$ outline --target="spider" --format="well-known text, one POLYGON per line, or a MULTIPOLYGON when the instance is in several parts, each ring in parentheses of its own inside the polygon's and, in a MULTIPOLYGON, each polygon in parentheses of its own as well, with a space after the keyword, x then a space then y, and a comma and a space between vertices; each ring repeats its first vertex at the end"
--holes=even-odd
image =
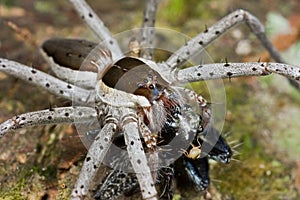
POLYGON ((196 159, 200 158, 201 150, 201 145, 199 141, 196 142, 198 142, 198 146, 195 146, 192 142, 191 144, 192 148, 188 151, 184 150, 184 149, 182 150, 185 156, 191 159, 196 159))
MULTIPOLYGON (((103 42, 89 55, 83 63, 84 67, 97 69, 97 73, 93 71, 76 71, 59 67, 49 55, 45 55, 58 79, 40 71, 13 61, 2 58, 0 60, 1 71, 17 77, 40 87, 56 95, 73 101, 75 106, 69 107, 53 108, 19 115, 0 124, 0 137, 4 136, 9 131, 31 126, 55 123, 71 123, 75 122, 79 124, 92 121, 96 118, 100 128, 90 148, 83 165, 82 170, 72 192, 71 199, 81 199, 86 196, 91 182, 101 163, 105 158, 115 138, 124 137, 129 166, 127 170, 135 173, 142 195, 144 199, 157 199, 157 192, 155 187, 156 171, 162 167, 158 165, 160 152, 158 139, 163 128, 168 122, 168 116, 174 117, 172 113, 179 107, 180 113, 176 121, 178 128, 179 141, 183 143, 179 148, 188 148, 190 142, 194 140, 199 130, 203 129, 203 132, 211 126, 211 116, 205 100, 194 92, 182 87, 178 87, 177 83, 186 83, 213 79, 268 75, 273 72, 288 77, 295 83, 300 79, 299 67, 283 64, 279 54, 265 36, 263 27, 256 17, 244 10, 237 10, 222 19, 213 26, 206 29, 175 52, 164 62, 157 63, 152 61, 154 45, 154 29, 155 15, 158 2, 154 0, 147 1, 141 33, 139 57, 131 56, 124 56, 116 41, 90 7, 83 0, 70 0, 81 17, 103 42), (251 63, 219 63, 195 65, 184 69, 178 68, 187 62, 190 58, 231 27, 241 22, 245 22, 278 63, 255 62, 251 63), (123 75, 140 66, 144 69, 138 73, 138 80, 134 80, 133 89, 129 87, 128 78, 124 89, 122 83, 118 83, 123 75), (159 85, 159 89, 151 91, 151 81, 159 85), (144 79, 148 88, 142 88, 144 79), (138 89, 144 89, 141 93, 138 89)), ((165 161, 164 165, 172 163, 174 159, 165 161)), ((168 138, 164 135, 160 141, 164 142, 168 138)), ((195 167, 186 162, 188 168, 195 167)))

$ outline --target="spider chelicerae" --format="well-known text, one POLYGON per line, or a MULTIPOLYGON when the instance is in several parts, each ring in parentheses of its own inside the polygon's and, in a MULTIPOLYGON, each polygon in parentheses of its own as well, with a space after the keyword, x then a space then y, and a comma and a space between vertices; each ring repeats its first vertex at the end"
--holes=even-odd
MULTIPOLYGON (((211 116, 205 100, 192 91, 178 87, 176 83, 182 83, 221 78, 231 78, 240 76, 261 75, 267 75, 273 72, 283 75, 295 80, 299 80, 299 67, 284 64, 259 62, 249 63, 235 63, 203 64, 184 69, 178 69, 191 57, 224 32, 237 23, 246 22, 251 28, 277 62, 282 62, 281 58, 270 42, 265 37, 262 26, 256 18, 246 11, 238 10, 230 14, 212 27, 207 28, 201 33, 169 57, 165 62, 157 63, 151 62, 154 36, 154 23, 157 1, 147 1, 140 41, 138 38, 140 50, 135 51, 135 47, 131 48, 131 56, 124 57, 116 41, 105 28, 94 12, 82 1, 71 1, 81 16, 87 23, 104 42, 91 53, 84 62, 83 67, 97 68, 99 75, 92 71, 76 72, 59 67, 50 59, 55 59, 55 55, 45 55, 58 79, 37 70, 9 60, 0 59, 1 71, 5 72, 41 87, 59 96, 74 101, 74 107, 53 108, 41 111, 19 115, 1 124, 1 138, 7 131, 29 126, 56 123, 69 123, 74 122, 78 124, 93 121, 96 117, 99 121, 100 129, 95 128, 98 132, 86 158, 81 173, 72 193, 72 199, 82 198, 86 195, 92 179, 110 147, 112 142, 116 143, 121 140, 117 147, 128 149, 128 159, 132 165, 128 170, 135 173, 144 199, 157 199, 157 193, 154 186, 157 176, 154 172, 158 171, 172 162, 168 161, 162 166, 150 166, 161 162, 158 154, 162 152, 162 143, 178 135, 183 148, 187 148, 191 142, 196 141, 211 128, 211 116), (122 76, 136 68, 141 66, 145 74, 138 70, 138 79, 130 90, 120 89, 122 84, 117 85, 122 76), (162 134, 165 128, 165 132, 171 136, 162 134), (189 108, 198 108, 193 111, 189 108), (112 80, 114 76, 117 80, 112 80)), ((205 167, 198 168, 200 164, 195 163, 197 159, 189 160, 183 157, 186 167, 191 174, 191 178, 197 178, 205 167)), ((112 178, 116 174, 124 172, 114 172, 107 178, 112 178)), ((193 180, 200 188, 199 180, 193 180)), ((47 51, 47 42, 43 47, 47 51)), ((217 132, 213 129, 209 133, 217 132)), ((165 185, 171 184, 166 181, 165 185)))

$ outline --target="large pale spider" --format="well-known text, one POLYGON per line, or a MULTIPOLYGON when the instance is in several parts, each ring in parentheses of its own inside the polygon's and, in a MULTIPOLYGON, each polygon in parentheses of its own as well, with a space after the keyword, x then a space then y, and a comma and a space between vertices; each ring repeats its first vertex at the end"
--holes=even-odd
POLYGON ((265 35, 264 28, 256 17, 244 10, 238 10, 225 17, 211 27, 207 28, 171 55, 166 61, 158 63, 151 61, 154 45, 154 29, 155 15, 158 1, 152 0, 147 1, 138 49, 132 48, 131 56, 124 56, 116 41, 90 7, 83 0, 70 0, 81 17, 103 42, 86 59, 82 66, 97 69, 97 75, 93 70, 88 72, 84 71, 80 72, 63 68, 54 63, 53 57, 45 56, 58 79, 40 71, 13 61, 1 58, 0 63, 1 71, 43 88, 56 95, 74 101, 74 106, 55 108, 18 115, 0 124, 0 137, 4 136, 7 132, 29 126, 75 122, 79 124, 93 120, 97 117, 101 126, 93 143, 90 147, 80 174, 71 195, 71 199, 82 199, 87 195, 90 184, 101 163, 109 150, 114 139, 119 137, 124 138, 129 160, 135 173, 144 199, 157 199, 158 195, 155 187, 156 171, 165 166, 172 163, 175 159, 161 161, 159 155, 162 151, 158 144, 169 138, 160 136, 163 126, 168 123, 167 118, 178 106, 180 110, 177 123, 178 129, 176 133, 183 144, 173 147, 176 152, 182 148, 187 149, 190 143, 197 137, 197 133, 207 130, 211 125, 210 111, 204 99, 192 91, 178 86, 178 82, 182 84, 213 79, 268 75, 273 72, 290 78, 295 85, 300 80, 300 67, 283 64, 281 57, 265 35), (194 55, 233 26, 242 22, 246 23, 268 51, 278 63, 255 62, 251 63, 220 63, 196 65, 184 69, 180 68, 194 55), (116 86, 122 75, 137 67, 141 67, 144 72, 138 71, 137 78, 131 88, 121 88, 122 84, 116 86))

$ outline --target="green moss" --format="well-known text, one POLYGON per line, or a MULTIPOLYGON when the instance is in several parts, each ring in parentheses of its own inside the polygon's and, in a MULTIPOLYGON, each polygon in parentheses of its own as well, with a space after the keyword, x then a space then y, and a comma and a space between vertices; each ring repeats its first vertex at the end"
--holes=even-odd
MULTIPOLYGON (((274 127, 274 121, 276 110, 270 110, 270 113, 266 113, 264 101, 259 101, 260 97, 259 93, 255 92, 243 81, 239 82, 233 82, 226 86, 227 101, 228 109, 232 114, 231 118, 225 123, 225 130, 229 131, 232 133, 230 138, 234 138, 237 142, 243 144, 236 150, 241 154, 238 156, 233 156, 239 160, 238 162, 233 161, 228 165, 218 164, 212 168, 211 173, 212 179, 222 180, 215 185, 224 198, 245 199, 280 199, 284 198, 291 199, 296 199, 298 194, 292 188, 287 186, 292 185, 292 180, 289 174, 292 166, 282 164, 276 157, 269 153, 271 146, 263 145, 265 138, 262 138, 262 133, 265 128, 269 124, 274 127)), ((269 80, 265 79, 267 85, 269 80)), ((269 84, 268 88, 273 88, 269 84)))
POLYGON ((286 175, 290 168, 283 165, 277 163, 281 163, 273 158, 269 157, 265 154, 261 154, 261 150, 252 149, 247 158, 241 159, 241 162, 237 163, 233 163, 228 167, 218 166, 218 169, 213 169, 212 173, 214 179, 223 180, 222 182, 217 185, 218 188, 223 196, 232 196, 236 199, 280 199, 284 195, 291 199, 296 197, 297 193, 290 188, 285 186, 292 184, 291 176, 286 175))
POLYGON ((32 172, 28 169, 23 169, 19 175, 18 173, 18 178, 15 182, 14 184, 9 183, 7 184, 3 184, 3 185, 0 190, 0 198, 3 199, 10 199, 21 200, 26 199, 22 193, 27 186, 29 182, 30 177, 32 176, 32 172))
POLYGON ((294 103, 298 103, 296 104, 300 105, 300 95, 299 90, 294 87, 292 87, 286 79, 278 75, 274 75, 272 76, 268 76, 259 78, 259 82, 261 83, 264 88, 268 88, 268 90, 277 90, 275 94, 274 92, 275 97, 280 98, 288 98, 294 103))
POLYGON ((211 10, 206 8, 211 8, 211 1, 207 0, 191 0, 188 2, 184 0, 169 0, 165 6, 164 12, 158 13, 158 18, 161 19, 168 21, 168 25, 178 26, 182 28, 182 24, 186 22, 188 18, 190 20, 194 18, 201 19, 208 19, 213 18, 214 15, 215 17, 215 13, 211 12, 211 10))

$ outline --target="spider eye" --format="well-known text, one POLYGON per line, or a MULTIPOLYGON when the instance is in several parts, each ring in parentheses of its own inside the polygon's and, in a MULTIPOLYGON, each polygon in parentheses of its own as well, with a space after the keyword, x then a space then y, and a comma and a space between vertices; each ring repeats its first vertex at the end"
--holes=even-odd
POLYGON ((149 89, 154 89, 154 85, 152 84, 150 84, 149 87, 149 89))
POLYGON ((138 82, 137 87, 140 88, 144 87, 144 84, 143 83, 139 83, 138 82))

